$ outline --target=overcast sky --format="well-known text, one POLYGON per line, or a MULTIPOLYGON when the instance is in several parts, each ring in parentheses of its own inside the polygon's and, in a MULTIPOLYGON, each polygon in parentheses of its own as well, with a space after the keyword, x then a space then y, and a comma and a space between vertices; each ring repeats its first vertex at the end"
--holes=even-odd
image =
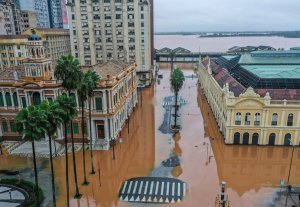
POLYGON ((155 32, 178 31, 241 31, 284 30, 300 30, 300 0, 154 0, 154 22, 155 32))

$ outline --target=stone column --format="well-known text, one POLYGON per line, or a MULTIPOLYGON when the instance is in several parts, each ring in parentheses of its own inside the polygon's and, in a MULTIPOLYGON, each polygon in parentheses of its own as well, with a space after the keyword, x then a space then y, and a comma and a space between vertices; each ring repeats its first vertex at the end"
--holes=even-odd
POLYGON ((14 108, 15 107, 13 95, 11 88, 10 89, 10 95, 12 103, 12 107, 14 108))
POLYGON ((285 110, 283 108, 281 118, 281 126, 283 126, 283 124, 285 116, 285 110))
POLYGON ((298 145, 299 144, 298 135, 298 131, 300 130, 296 130, 295 132, 295 136, 293 142, 294 145, 298 145))
POLYGON ((114 137, 113 130, 113 120, 111 117, 110 122, 110 138, 112 139, 114 137))
POLYGON ((282 129, 280 129, 278 143, 277 141, 277 145, 281 145, 282 141, 282 129))
POLYGON ((92 139, 93 137, 92 141, 96 140, 97 136, 96 137, 96 132, 95 123, 93 119, 91 125, 92 123, 92 139))
POLYGON ((40 91, 40 95, 41 103, 43 100, 43 94, 42 96, 43 91, 40 91))
POLYGON ((104 90, 103 93, 103 97, 102 101, 103 105, 103 113, 106 113, 107 111, 107 105, 106 94, 106 90, 104 90))
POLYGON ((20 98, 19 94, 19 90, 15 90, 17 91, 17 95, 18 105, 19 110, 21 110, 20 98))
POLYGON ((109 132, 108 123, 109 119, 106 119, 104 122, 104 126, 105 138, 108 142, 109 140, 109 132))
POLYGON ((300 118, 300 111, 299 109, 298 113, 296 126, 299 126, 300 118))
POLYGON ((2 127, 2 123, 0 121, 0 136, 3 136, 2 127))
POLYGON ((235 118, 234 109, 231 109, 232 118, 231 119, 231 125, 235 125, 235 122, 234 124, 235 118))
POLYGON ((109 106, 109 113, 111 113, 111 90, 108 90, 109 106))
POLYGON ((54 96, 54 100, 56 100, 56 91, 58 90, 53 90, 54 96))
POLYGON ((1 88, 2 90, 3 97, 4 103, 4 107, 8 108, 7 107, 6 98, 5 96, 5 93, 3 88, 1 88))
POLYGON ((79 110, 79 101, 77 91, 76 89, 75 94, 76 101, 77 107, 78 112, 79 110))
POLYGON ((265 121, 264 126, 268 126, 268 122, 269 114, 269 109, 267 109, 266 117, 265 121))

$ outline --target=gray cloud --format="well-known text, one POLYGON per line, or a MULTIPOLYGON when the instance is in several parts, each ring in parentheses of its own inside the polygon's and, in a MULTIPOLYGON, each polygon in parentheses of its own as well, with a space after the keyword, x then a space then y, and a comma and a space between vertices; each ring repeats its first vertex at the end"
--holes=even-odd
POLYGON ((300 30, 300 0, 216 0, 154 0, 154 18, 155 32, 178 31, 260 31, 264 30, 268 31, 275 30, 300 30))

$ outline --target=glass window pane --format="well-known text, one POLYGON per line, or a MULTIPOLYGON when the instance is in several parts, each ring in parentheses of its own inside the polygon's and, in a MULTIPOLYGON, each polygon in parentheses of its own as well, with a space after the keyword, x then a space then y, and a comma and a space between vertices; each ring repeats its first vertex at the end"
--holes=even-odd
POLYGON ((74 132, 75 134, 79 134, 78 125, 76 122, 74 125, 74 132))
POLYGON ((27 106, 26 102, 26 98, 24 97, 22 97, 22 102, 23 108, 26 108, 27 106))
POLYGON ((15 123, 14 122, 10 122, 11 130, 11 132, 16 132, 15 129, 15 123))
POLYGON ((3 122, 3 128, 4 132, 8 132, 7 122, 3 122))

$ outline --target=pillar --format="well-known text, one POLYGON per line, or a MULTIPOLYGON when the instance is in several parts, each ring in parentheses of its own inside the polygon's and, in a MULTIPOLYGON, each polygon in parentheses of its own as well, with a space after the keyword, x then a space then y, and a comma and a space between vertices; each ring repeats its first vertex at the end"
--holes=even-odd
POLYGON ((107 111, 107 105, 106 94, 106 90, 104 90, 103 93, 103 97, 102 101, 103 105, 103 112, 106 113, 107 111))
POLYGON ((0 136, 3 136, 2 127, 2 123, 0 121, 0 136))
POLYGON ((109 113, 111 113, 111 90, 108 90, 109 106, 109 113))
POLYGON ((282 110, 281 121, 281 125, 279 126, 283 126, 284 122, 283 124, 284 121, 285 115, 285 110, 282 110))
POLYGON ((96 133, 95 123, 92 119, 91 123, 92 125, 92 140, 90 141, 92 141, 96 140, 96 136, 97 138, 96 133))
POLYGON ((12 107, 15 107, 13 95, 11 88, 10 89, 10 95, 12 103, 12 107))
POLYGON ((265 121, 264 126, 268 126, 269 113, 269 109, 268 109, 266 114, 266 118, 265 121))
POLYGON ((110 138, 112 139, 114 137, 113 130, 113 120, 111 117, 110 122, 110 138))
POLYGON ((109 132, 108 123, 109 119, 106 119, 104 122, 105 137, 105 138, 108 142, 109 140, 109 132))
POLYGON ((17 98, 18 104, 19 108, 18 106, 19 110, 21 110, 20 98, 19 94, 19 90, 15 90, 17 91, 17 98))
POLYGON ((280 129, 278 143, 277 141, 277 145, 281 145, 282 141, 282 129, 280 129))
POLYGON ((293 140, 294 140, 293 143, 295 145, 299 145, 298 135, 298 131, 300 130, 296 130, 295 132, 295 136, 293 140))
POLYGON ((40 91, 40 95, 41 103, 43 100, 43 94, 42 96, 43 91, 40 91))
POLYGON ((79 102, 78 98, 77 89, 75 92, 76 101, 77 107, 78 112, 79 110, 79 102))
POLYGON ((2 93, 4 102, 4 107, 7 107, 6 98, 5 97, 5 93, 3 88, 0 89, 2 89, 2 93))

